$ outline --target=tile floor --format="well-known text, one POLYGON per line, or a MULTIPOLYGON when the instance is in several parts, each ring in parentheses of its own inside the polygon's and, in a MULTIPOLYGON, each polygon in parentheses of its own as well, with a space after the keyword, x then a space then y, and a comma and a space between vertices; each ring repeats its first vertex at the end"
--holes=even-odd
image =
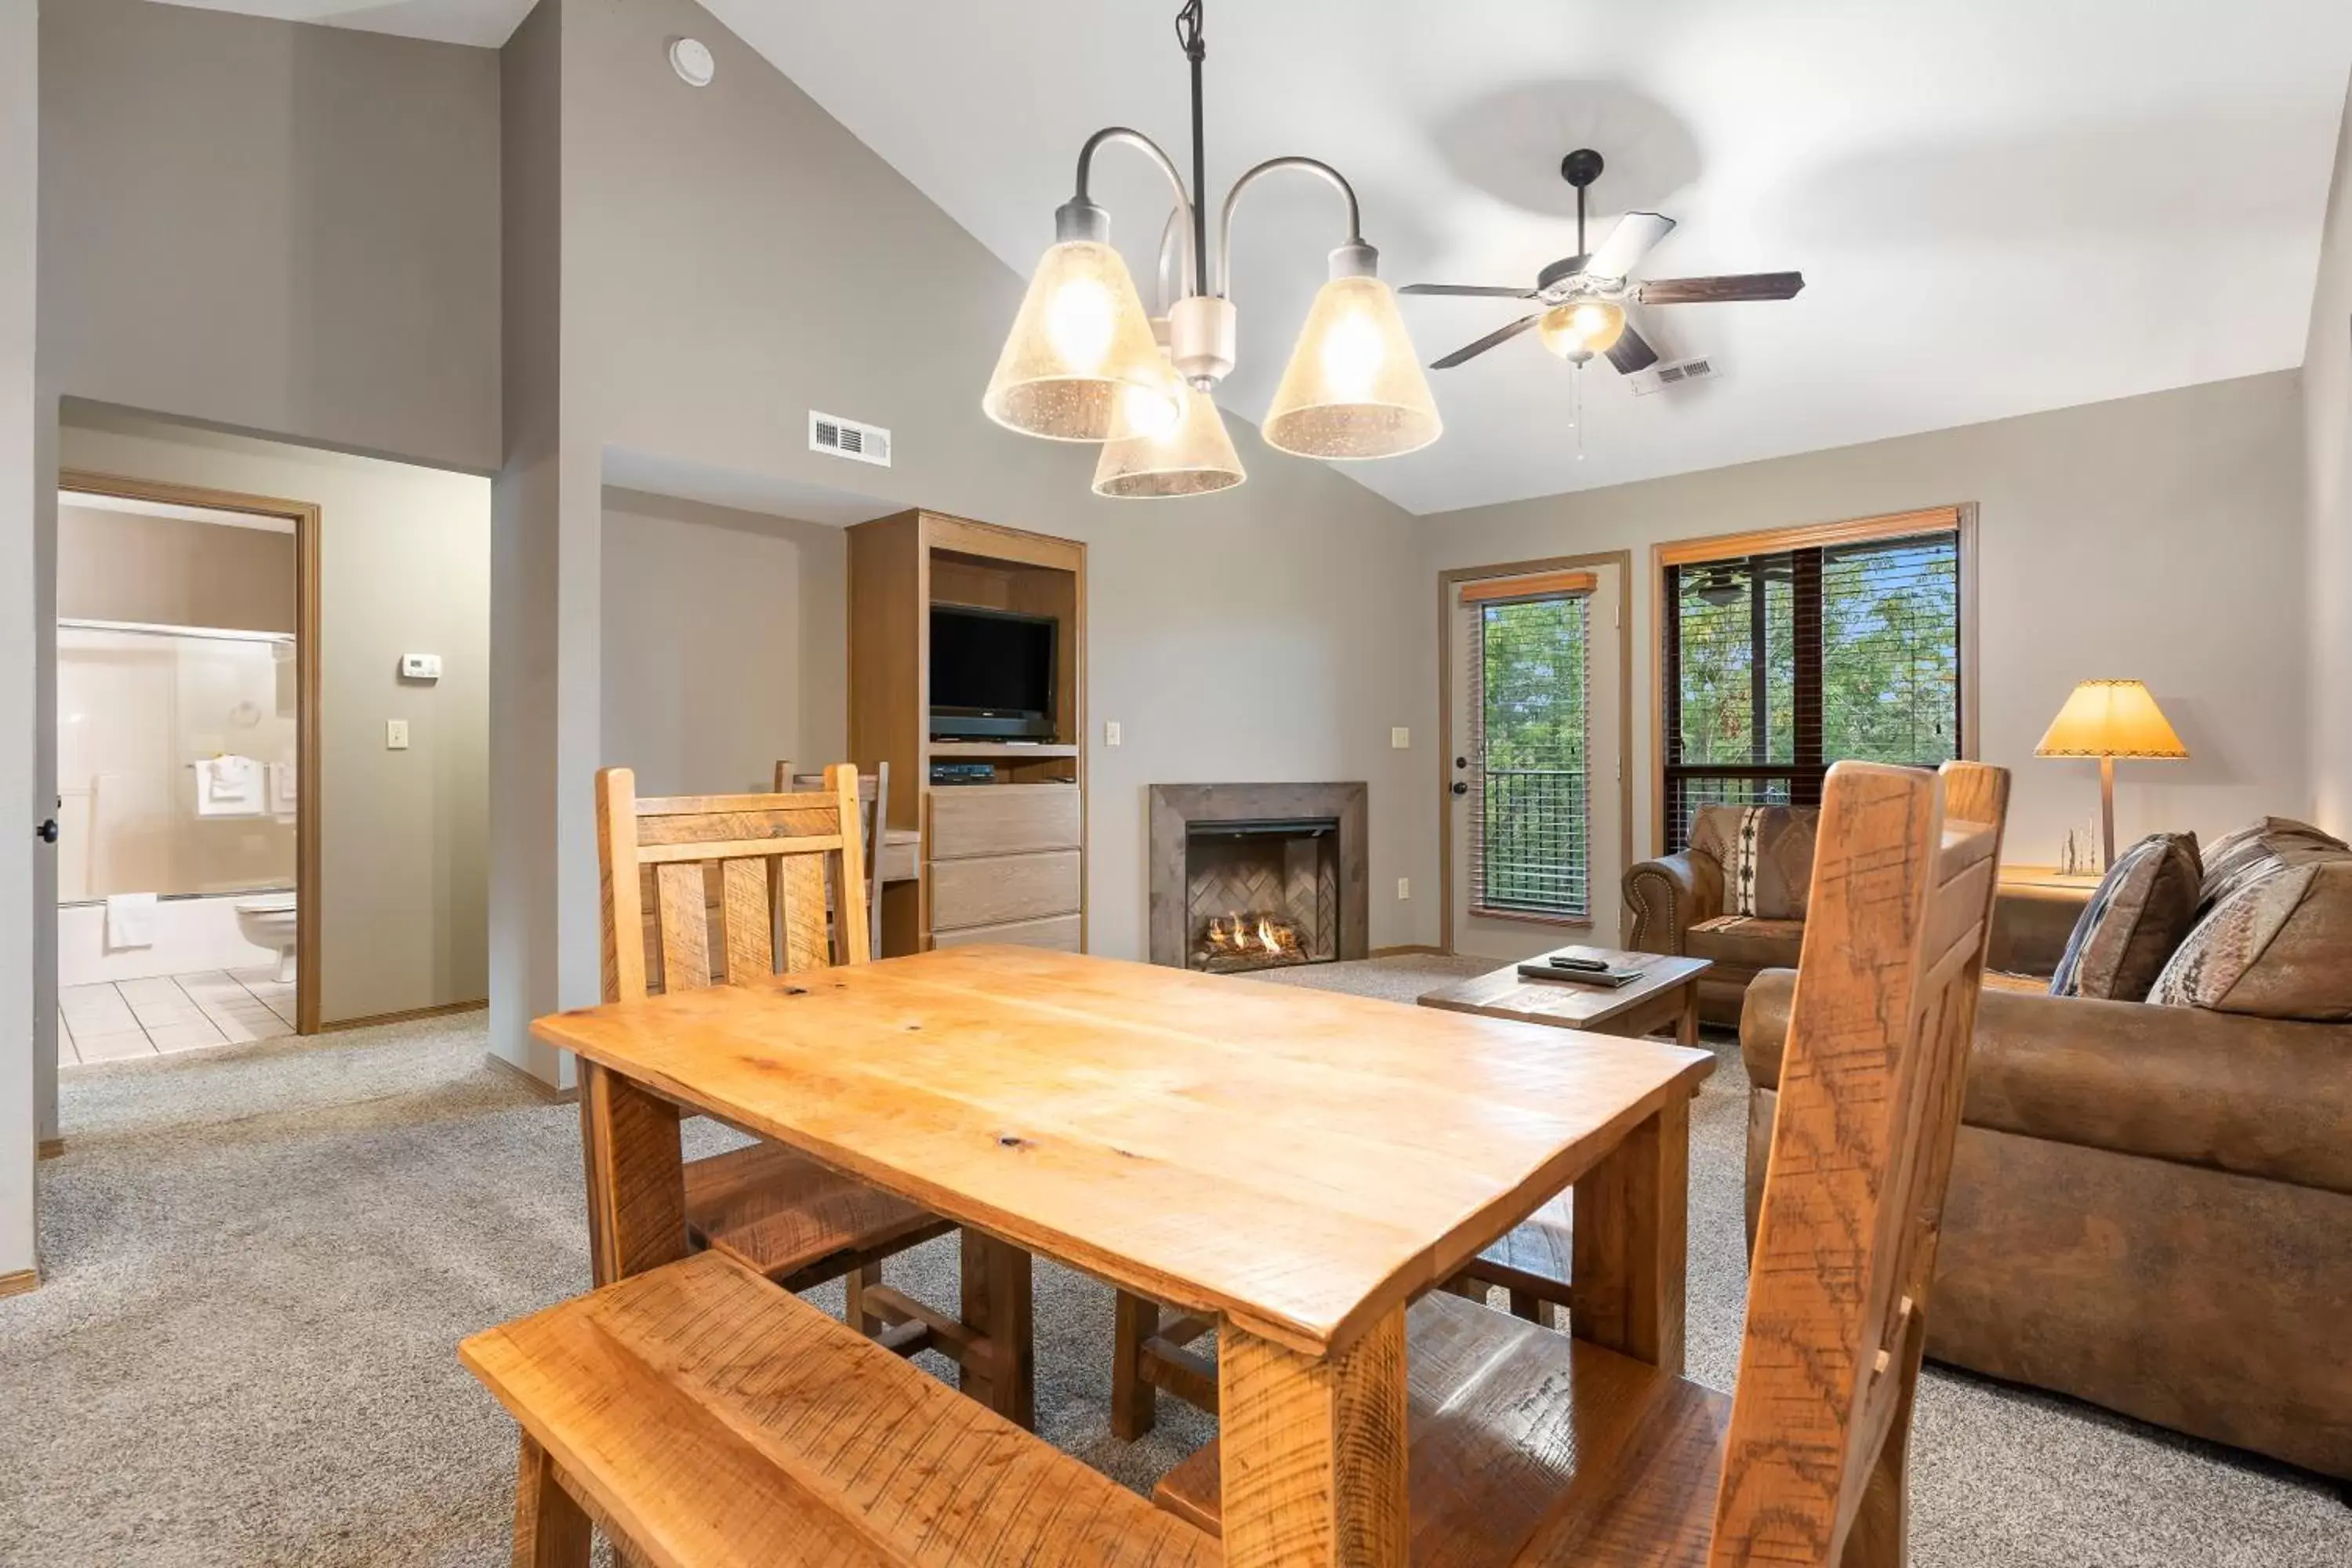
POLYGON ((68 987, 59 993, 59 1060, 61 1066, 136 1058, 215 1045, 271 1038, 294 1033, 296 985, 276 981, 274 965, 68 987))

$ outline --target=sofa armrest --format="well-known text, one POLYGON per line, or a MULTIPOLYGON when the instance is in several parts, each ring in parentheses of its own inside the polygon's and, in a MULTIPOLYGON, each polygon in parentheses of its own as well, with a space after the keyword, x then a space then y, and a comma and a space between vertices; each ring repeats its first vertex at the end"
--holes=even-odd
POLYGON ((1637 863, 1626 872, 1622 886, 1630 918, 1626 941, 1632 950, 1680 956, 1685 951, 1683 933, 1692 926, 1722 913, 1722 873, 1711 857, 1685 851, 1637 863))
POLYGON ((2095 889, 2088 888, 2006 887, 1997 889, 1986 967, 1994 971, 2047 978, 2054 974, 2083 910, 2088 905, 2095 889))
MULTIPOLYGON (((2352 1026, 2272 1020, 2200 1009, 1987 990, 1980 996, 1962 1120, 1971 1126, 2352 1194, 2352 1026)), ((1759 974, 1746 993, 1741 1019, 1742 1056, 1754 1087, 1778 1091, 1795 972, 1771 969, 1759 974)))

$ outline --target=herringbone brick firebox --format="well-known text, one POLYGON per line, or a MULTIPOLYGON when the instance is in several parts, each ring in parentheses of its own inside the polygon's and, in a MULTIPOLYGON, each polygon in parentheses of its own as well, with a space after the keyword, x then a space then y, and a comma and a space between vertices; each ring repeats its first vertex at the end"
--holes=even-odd
POLYGON ((1368 926, 1363 839, 1365 785, 1354 784, 1156 785, 1151 788, 1150 957, 1156 963, 1223 973, 1362 956, 1368 926))

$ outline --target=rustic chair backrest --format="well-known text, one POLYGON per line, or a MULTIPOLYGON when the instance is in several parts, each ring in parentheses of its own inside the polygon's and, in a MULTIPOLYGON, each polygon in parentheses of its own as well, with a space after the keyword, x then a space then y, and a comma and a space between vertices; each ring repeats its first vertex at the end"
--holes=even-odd
MULTIPOLYGON (((1938 773, 1842 762, 1826 778, 1801 953, 1752 1261, 1746 1325, 1710 1551, 1711 1568, 1756 1563, 1839 1568, 1857 1531, 1883 1543, 1901 1542, 1905 1453, 1940 1219, 1948 1182, 1990 926, 2009 787, 2007 771, 1973 763, 1949 763, 1938 773)), ((1898 1545, 1864 1552, 1872 1561, 1901 1562, 1898 1545)))
POLYGON ((596 774, 597 825, 604 913, 603 993, 607 1001, 640 999, 655 989, 679 990, 865 961, 871 957, 858 777, 853 765, 827 767, 824 788, 816 792, 638 798, 631 769, 608 767, 596 774), (828 896, 840 919, 828 920, 828 896))

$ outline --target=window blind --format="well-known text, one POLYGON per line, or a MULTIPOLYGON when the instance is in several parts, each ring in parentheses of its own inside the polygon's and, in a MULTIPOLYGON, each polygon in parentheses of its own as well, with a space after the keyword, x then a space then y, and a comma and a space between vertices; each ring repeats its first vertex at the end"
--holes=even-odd
POLYGON ((1527 596, 1527 584, 1512 597, 1465 595, 1469 712, 1466 739, 1469 886, 1473 914, 1584 919, 1590 910, 1589 647, 1588 583, 1570 591, 1527 596))
POLYGON ((1665 568, 1665 811, 1668 848, 1686 845, 1692 818, 1706 804, 1815 804, 1827 765, 1846 757, 1925 767, 1960 755, 1958 534, 1954 530, 1896 538, 1677 563, 1665 568))

